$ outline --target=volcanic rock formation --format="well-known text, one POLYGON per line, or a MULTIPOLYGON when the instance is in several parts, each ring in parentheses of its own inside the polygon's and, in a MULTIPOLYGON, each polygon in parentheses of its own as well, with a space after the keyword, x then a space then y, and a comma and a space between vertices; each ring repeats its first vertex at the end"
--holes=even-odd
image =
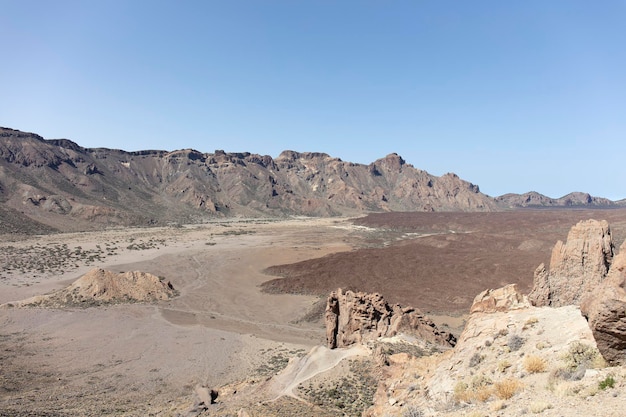
POLYGON ((542 263, 535 272, 533 288, 528 297, 533 305, 558 307, 572 304, 579 305, 582 298, 593 291, 605 278, 610 268, 614 253, 614 247, 608 222, 604 221, 588 220, 580 222, 571 229, 568 235, 566 243, 558 241, 552 251, 549 272, 542 263))
POLYGON ((480 192, 478 187, 451 173, 438 177, 415 168, 394 152, 368 165, 346 162, 323 153, 284 151, 277 158, 249 153, 228 153, 218 149, 213 153, 204 153, 191 149, 172 151, 149 150, 133 152, 101 148, 84 148, 67 139, 46 140, 38 135, 0 127, 0 205, 28 216, 32 221, 46 224, 62 230, 82 230, 110 224, 137 225, 194 222, 216 216, 310 215, 314 216, 351 215, 372 211, 489 211, 498 210, 494 200, 480 192))
POLYGON ((133 302, 151 302, 170 299, 177 294, 170 281, 164 281, 152 274, 138 271, 117 273, 97 268, 85 274, 66 288, 47 295, 33 297, 22 301, 4 304, 5 307, 25 307, 29 306, 56 307, 68 306, 87 307, 104 304, 126 303, 133 302))
POLYGON ((520 308, 526 308, 530 306, 528 300, 519 290, 517 284, 510 284, 502 288, 486 290, 476 296, 470 309, 470 314, 479 312, 490 313, 501 311, 507 311, 520 308))
POLYGON ((346 347, 354 344, 358 344, 381 337, 389 337, 401 333, 413 335, 423 340, 445 346, 454 346, 456 340, 452 334, 438 329, 435 324, 418 310, 410 307, 403 307, 398 304, 389 305, 379 293, 370 294, 361 292, 345 291, 339 289, 329 294, 325 315, 327 342, 329 348, 346 347))
POLYGON ((589 193, 573 192, 559 198, 551 198, 536 192, 532 191, 522 194, 508 193, 495 198, 496 203, 500 206, 504 208, 537 207, 603 207, 618 206, 621 202, 614 202, 605 198, 591 196, 589 193))
POLYGON ((615 256, 607 277, 594 291, 583 299, 581 303, 581 310, 588 321, 599 349, 605 359, 612 364, 626 365, 626 247, 626 241, 620 248, 619 253, 615 256))

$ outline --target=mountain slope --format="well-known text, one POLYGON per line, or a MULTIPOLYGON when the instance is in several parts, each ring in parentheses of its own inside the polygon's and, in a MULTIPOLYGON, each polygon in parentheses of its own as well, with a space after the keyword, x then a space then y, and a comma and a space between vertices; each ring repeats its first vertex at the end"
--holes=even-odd
POLYGON ((0 127, 0 203, 8 210, 16 210, 36 222, 63 230, 80 230, 112 225, 165 224, 169 222, 195 222, 211 216, 350 215, 375 211, 490 211, 498 209, 492 198, 481 193, 478 187, 452 174, 436 177, 413 167, 396 154, 391 154, 368 165, 346 162, 323 153, 285 151, 277 158, 247 153, 227 153, 218 150, 211 154, 189 149, 170 152, 155 150, 132 152, 102 148, 84 148, 67 139, 46 140, 35 134, 0 127))

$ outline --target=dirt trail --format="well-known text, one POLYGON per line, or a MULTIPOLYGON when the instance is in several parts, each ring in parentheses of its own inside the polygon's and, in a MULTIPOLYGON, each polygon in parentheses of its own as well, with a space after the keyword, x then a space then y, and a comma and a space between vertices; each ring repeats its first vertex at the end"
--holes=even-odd
POLYGON ((304 401, 294 393, 295 389, 304 382, 335 367, 344 359, 355 356, 368 356, 370 353, 368 348, 362 345, 357 345, 347 349, 335 349, 331 350, 324 346, 316 346, 304 357, 292 360, 287 367, 278 375, 271 380, 268 391, 276 395, 274 400, 284 396, 289 396, 304 401))

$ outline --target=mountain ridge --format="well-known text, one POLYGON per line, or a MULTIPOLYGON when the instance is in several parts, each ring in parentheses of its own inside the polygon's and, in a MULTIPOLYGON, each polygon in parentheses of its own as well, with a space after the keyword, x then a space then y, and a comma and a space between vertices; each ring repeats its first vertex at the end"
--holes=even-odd
MULTIPOLYGON (((246 152, 224 152, 204 153, 194 149, 129 151, 105 148, 85 148, 68 139, 45 139, 39 135, 8 128, 0 128, 0 202, 4 212, 14 213, 9 218, 21 219, 25 216, 37 224, 64 231, 87 230, 111 226, 144 225, 158 225, 201 222, 209 218, 234 216, 249 217, 301 215, 310 216, 350 216, 373 212, 398 211, 491 211, 530 206, 519 203, 527 198, 510 195, 494 198, 480 192, 479 187, 450 173, 438 177, 416 168, 394 152, 367 165, 343 161, 322 152, 299 152, 285 149, 277 158, 246 152)), ((607 207, 618 204, 609 200, 592 197, 570 197, 570 202, 607 207)), ((546 196, 529 201, 550 201, 546 196)))

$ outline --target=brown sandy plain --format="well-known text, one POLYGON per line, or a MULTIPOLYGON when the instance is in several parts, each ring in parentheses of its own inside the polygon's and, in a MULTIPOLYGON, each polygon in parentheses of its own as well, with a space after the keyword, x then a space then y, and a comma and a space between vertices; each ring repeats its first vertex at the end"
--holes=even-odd
POLYGON ((379 292, 392 301, 410 304, 434 314, 439 323, 446 323, 458 334, 467 305, 481 290, 516 281, 526 290, 531 284, 534 267, 548 259, 556 239, 565 239, 569 228, 579 220, 592 218, 609 220, 617 245, 626 237, 626 210, 532 210, 501 213, 402 213, 373 215, 357 219, 294 218, 287 220, 226 220, 190 226, 47 235, 24 238, 5 236, 1 242, 0 304, 63 288, 95 266, 116 272, 138 270, 164 277, 181 293, 177 298, 153 304, 124 304, 84 308, 0 308, 0 416, 22 416, 179 415, 193 404, 195 387, 214 387, 252 376, 266 378, 285 366, 289 357, 298 356, 324 342, 324 330, 320 318, 324 299, 319 296, 338 287, 379 292), (72 260, 54 268, 42 267, 42 261, 59 264, 59 255, 72 260), (266 274, 267 270, 287 277, 277 281, 266 274))
MULTIPOLYGON (((138 270, 152 273, 170 280, 180 295, 172 300, 155 304, 123 304, 80 309, 0 308, 0 416, 48 415, 174 415, 192 404, 194 388, 199 385, 213 387, 256 373, 262 374, 274 371, 267 363, 285 366, 288 358, 321 343, 324 333, 320 323, 293 323, 313 305, 318 297, 262 294, 258 286, 269 277, 261 272, 272 264, 294 262, 349 249, 352 232, 343 219, 295 219, 281 221, 235 220, 178 228, 110 230, 102 232, 46 235, 12 241, 8 236, 2 241, 3 253, 21 253, 27 258, 36 252, 32 248, 56 248, 65 244, 73 251, 77 246, 87 253, 107 244, 115 254, 90 262, 75 259, 68 272, 41 273, 28 267, 36 260, 26 259, 25 273, 4 271, 0 280, 0 304, 63 288, 93 267, 102 267, 116 272, 138 270), (133 245, 142 249, 118 249, 133 245)), ((5 264, 17 261, 5 259, 5 264)))

